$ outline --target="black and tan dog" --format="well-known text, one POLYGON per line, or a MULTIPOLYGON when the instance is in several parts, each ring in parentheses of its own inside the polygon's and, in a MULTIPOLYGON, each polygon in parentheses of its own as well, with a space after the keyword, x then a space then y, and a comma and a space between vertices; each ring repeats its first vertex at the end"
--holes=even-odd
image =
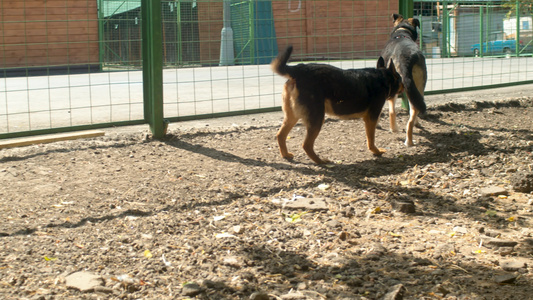
POLYGON ((293 154, 287 151, 286 139, 290 131, 301 118, 307 129, 303 147, 308 156, 318 165, 329 162, 319 157, 314 151, 314 143, 324 122, 326 113, 344 119, 363 118, 365 125, 368 149, 375 155, 380 155, 384 153, 384 149, 378 149, 375 144, 375 132, 380 114, 386 100, 399 93, 401 87, 400 78, 396 71, 393 62, 387 69, 381 57, 378 62, 378 68, 370 68, 345 70, 326 64, 300 64, 288 67, 287 63, 293 49, 291 45, 273 61, 270 66, 274 72, 287 78, 282 95, 283 101, 284 121, 277 135, 277 139, 281 156, 287 159, 293 158, 293 154))
MULTIPOLYGON (((405 20, 402 15, 397 14, 393 14, 393 29, 390 38, 381 54, 385 61, 392 61, 396 68, 402 79, 402 84, 409 100, 410 108, 410 116, 407 124, 405 145, 409 146, 413 146, 413 128, 417 121, 417 114, 425 112, 426 106, 424 99, 424 91, 427 80, 427 72, 425 59, 416 42, 418 36, 416 28, 420 26, 419 20, 411 18, 405 20)), ((389 99, 389 105, 390 127, 391 131, 397 132, 395 105, 397 95, 389 99)))

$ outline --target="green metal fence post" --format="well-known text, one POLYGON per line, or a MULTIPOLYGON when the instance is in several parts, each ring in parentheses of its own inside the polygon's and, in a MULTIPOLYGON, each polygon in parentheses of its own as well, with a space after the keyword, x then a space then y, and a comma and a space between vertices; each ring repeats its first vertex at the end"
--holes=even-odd
POLYGON ((104 50, 105 52, 104 44, 105 40, 104 29, 104 23, 103 2, 102 0, 98 0, 97 4, 98 6, 98 25, 99 45, 98 43, 99 51, 99 62, 100 70, 103 70, 104 60, 104 50))
POLYGON ((410 18, 413 17, 414 11, 414 0, 399 0, 399 13, 406 18, 410 18))
POLYGON ((442 6, 443 6, 442 19, 442 40, 443 38, 442 45, 442 57, 449 57, 449 20, 448 3, 447 1, 443 1, 442 6))
POLYGON ((520 53, 520 10, 520 0, 516 0, 516 28, 515 41, 516 45, 515 50, 517 58, 518 57, 520 53))
POLYGON ((145 121, 149 123, 152 134, 154 138, 163 138, 166 130, 164 121, 163 104, 162 65, 163 66, 161 7, 161 0, 142 0, 141 4, 142 16, 142 46, 143 68, 143 77, 144 115, 145 121))
POLYGON ((480 10, 479 17, 480 15, 479 26, 479 43, 480 47, 479 52, 479 57, 483 57, 484 49, 483 45, 484 27, 484 6, 480 6, 480 10))

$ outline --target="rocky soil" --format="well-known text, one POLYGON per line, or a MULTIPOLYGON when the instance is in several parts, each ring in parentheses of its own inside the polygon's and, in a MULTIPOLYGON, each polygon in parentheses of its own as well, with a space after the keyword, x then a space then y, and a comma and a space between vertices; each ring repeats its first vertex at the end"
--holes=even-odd
MULTIPOLYGON (((275 138, 283 113, 250 116, 248 121, 222 126, 185 127, 173 123, 166 140, 152 140, 147 132, 111 133, 99 138, 0 150, 0 299, 500 299, 533 299, 533 98, 523 97, 504 101, 431 106, 415 133, 416 147, 404 147, 405 132, 389 133, 385 116, 376 138, 378 147, 388 149, 382 158, 373 157, 366 148, 362 121, 327 120, 316 144, 316 152, 336 163, 324 166, 314 165, 300 147, 305 129, 299 125, 292 131, 287 145, 296 156, 292 162, 280 158, 275 138)), ((399 114, 400 128, 405 127, 406 113, 399 114)))

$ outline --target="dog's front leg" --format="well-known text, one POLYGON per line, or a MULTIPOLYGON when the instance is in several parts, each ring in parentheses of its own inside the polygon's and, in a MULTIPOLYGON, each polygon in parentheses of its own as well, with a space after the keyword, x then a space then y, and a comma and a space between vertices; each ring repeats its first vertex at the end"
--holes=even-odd
POLYGON ((379 156, 380 156, 387 151, 385 149, 377 148, 375 144, 375 133, 378 121, 378 119, 371 118, 368 114, 363 117, 363 119, 365 123, 365 129, 367 140, 367 144, 368 148, 374 155, 379 156))

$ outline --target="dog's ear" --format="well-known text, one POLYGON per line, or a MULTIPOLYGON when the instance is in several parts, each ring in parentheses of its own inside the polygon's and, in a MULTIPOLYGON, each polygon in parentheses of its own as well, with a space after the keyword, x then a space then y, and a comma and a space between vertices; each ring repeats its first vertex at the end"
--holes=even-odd
POLYGON ((399 74, 398 74, 396 69, 392 58, 391 58, 388 63, 388 70, 392 72, 395 77, 399 77, 399 74))
POLYGON ((410 22, 412 26, 416 28, 416 27, 420 28, 420 22, 419 20, 414 18, 411 18, 407 21, 409 21, 409 24, 410 22))
POLYGON ((384 59, 382 59, 384 58, 380 56, 377 62, 377 64, 376 68, 378 69, 382 69, 386 68, 384 59))
POLYGON ((404 19, 402 15, 398 14, 394 14, 392 15, 393 19, 393 26, 398 26, 404 19))
POLYGON ((399 23, 400 22, 403 20, 403 16, 401 14, 397 14, 395 12, 392 16, 393 20, 393 22, 397 22, 397 19, 399 23))

